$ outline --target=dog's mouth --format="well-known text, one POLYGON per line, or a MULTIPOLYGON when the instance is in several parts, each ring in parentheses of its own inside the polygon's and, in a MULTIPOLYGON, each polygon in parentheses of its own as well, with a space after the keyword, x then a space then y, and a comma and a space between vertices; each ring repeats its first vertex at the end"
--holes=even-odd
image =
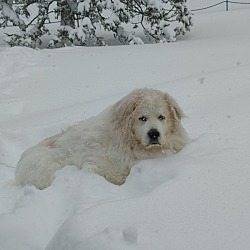
POLYGON ((161 144, 158 139, 151 139, 148 144, 147 146, 149 147, 154 146, 161 146, 161 144))

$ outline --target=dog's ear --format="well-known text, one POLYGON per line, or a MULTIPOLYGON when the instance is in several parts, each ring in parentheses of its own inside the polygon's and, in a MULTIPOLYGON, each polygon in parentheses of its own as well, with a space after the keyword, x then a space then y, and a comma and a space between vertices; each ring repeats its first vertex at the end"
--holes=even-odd
POLYGON ((174 117, 176 119, 179 121, 182 119, 180 118, 185 118, 186 116, 181 108, 178 104, 173 97, 166 93, 164 93, 164 98, 169 108, 170 112, 174 117))
POLYGON ((128 121, 132 115, 132 114, 135 110, 137 105, 138 100, 139 99, 135 97, 137 96, 129 95, 122 98, 122 99, 115 104, 114 105, 114 113, 115 117, 114 117, 117 121, 124 122, 128 122, 128 121))

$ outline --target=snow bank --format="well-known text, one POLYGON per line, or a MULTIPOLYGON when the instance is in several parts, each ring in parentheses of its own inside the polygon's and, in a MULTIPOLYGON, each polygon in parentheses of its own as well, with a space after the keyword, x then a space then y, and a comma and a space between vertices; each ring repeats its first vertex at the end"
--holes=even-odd
POLYGON ((250 158, 248 151, 250 144, 248 139, 250 119, 249 113, 250 73, 250 34, 246 32, 250 19, 249 10, 196 16, 195 26, 188 39, 171 44, 92 48, 71 48, 37 51, 25 48, 1 49, 0 54, 0 250, 60 250, 64 249, 77 250, 109 250, 113 249, 160 250, 194 250, 235 249, 248 250, 250 246, 249 234, 250 204, 249 194, 250 158), (81 171, 69 166, 58 172, 55 180, 49 188, 41 191, 31 187, 19 187, 13 182, 15 167, 21 153, 27 148, 46 137, 55 134, 70 124, 94 115, 136 87, 153 87, 171 93, 184 109, 189 118, 183 122, 193 141, 181 152, 171 158, 143 161, 133 168, 125 184, 119 187, 109 183, 99 176, 81 171))

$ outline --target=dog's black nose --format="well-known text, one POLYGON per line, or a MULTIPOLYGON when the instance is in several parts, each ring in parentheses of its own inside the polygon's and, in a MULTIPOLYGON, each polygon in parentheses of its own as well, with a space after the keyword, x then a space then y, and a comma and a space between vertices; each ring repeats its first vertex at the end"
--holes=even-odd
POLYGON ((151 140, 155 140, 159 138, 160 134, 158 130, 156 129, 151 129, 150 131, 149 129, 148 135, 151 140))

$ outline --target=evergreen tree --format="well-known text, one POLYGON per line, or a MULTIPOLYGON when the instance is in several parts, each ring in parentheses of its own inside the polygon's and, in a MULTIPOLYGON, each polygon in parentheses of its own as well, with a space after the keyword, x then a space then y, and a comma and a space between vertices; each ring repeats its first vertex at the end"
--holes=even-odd
POLYGON ((183 35, 188 31, 192 25, 192 16, 186 5, 186 0, 79 0, 41 0, 37 1, 33 0, 24 0, 24 5, 14 10, 8 2, 0 2, 0 27, 4 27, 9 21, 20 28, 19 34, 11 34, 5 39, 11 46, 20 45, 35 47, 39 46, 42 42, 41 37, 49 33, 46 23, 50 22, 50 13, 53 12, 61 19, 61 24, 49 43, 49 47, 60 47, 70 45, 91 45, 93 44, 102 45, 106 44, 103 33, 107 32, 110 33, 123 44, 143 44, 142 32, 151 42, 168 42, 175 41, 178 35, 183 35), (30 7, 34 5, 38 8, 34 16, 30 7), (51 9, 52 4, 58 7, 51 9))

